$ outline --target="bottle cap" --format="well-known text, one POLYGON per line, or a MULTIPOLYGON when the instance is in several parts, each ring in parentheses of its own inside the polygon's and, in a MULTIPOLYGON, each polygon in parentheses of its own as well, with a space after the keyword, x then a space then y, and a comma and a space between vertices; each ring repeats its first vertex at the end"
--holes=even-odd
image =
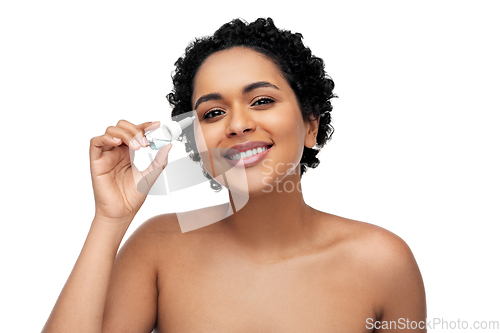
POLYGON ((177 122, 174 121, 163 124, 158 128, 146 134, 146 138, 148 141, 152 149, 159 149, 165 146, 170 142, 178 139, 182 132, 182 130, 189 126, 193 123, 197 116, 191 116, 193 117, 188 117, 177 122))

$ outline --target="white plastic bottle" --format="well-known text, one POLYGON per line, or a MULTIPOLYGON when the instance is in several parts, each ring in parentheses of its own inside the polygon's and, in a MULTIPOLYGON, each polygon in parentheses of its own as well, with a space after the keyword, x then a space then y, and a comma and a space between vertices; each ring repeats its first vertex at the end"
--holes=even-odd
POLYGON ((177 122, 174 121, 160 125, 160 127, 150 132, 146 133, 145 137, 149 143, 149 147, 154 150, 157 150, 167 145, 172 141, 177 140, 185 128, 193 124, 193 123, 197 116, 191 116, 177 122))

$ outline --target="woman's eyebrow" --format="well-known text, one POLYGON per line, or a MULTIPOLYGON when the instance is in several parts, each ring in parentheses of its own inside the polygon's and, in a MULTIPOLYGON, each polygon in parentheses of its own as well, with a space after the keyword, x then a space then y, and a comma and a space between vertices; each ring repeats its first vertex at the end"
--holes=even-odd
MULTIPOLYGON (((275 85, 269 82, 265 81, 258 81, 244 86, 242 90, 243 94, 246 94, 256 89, 266 87, 270 87, 279 90, 279 88, 275 85)), ((196 101, 194 109, 195 111, 197 108, 201 103, 213 100, 219 100, 223 99, 222 95, 219 93, 212 93, 201 96, 197 101, 196 101)))
POLYGON ((243 92, 244 94, 248 93, 253 90, 256 89, 264 87, 270 87, 279 90, 279 89, 276 85, 269 83, 271 82, 263 81, 258 81, 260 82, 255 82, 247 85, 243 88, 243 92))
POLYGON ((218 93, 212 93, 201 96, 197 101, 196 101, 194 109, 195 111, 199 105, 200 104, 207 101, 214 100, 220 100, 222 99, 222 95, 218 93))

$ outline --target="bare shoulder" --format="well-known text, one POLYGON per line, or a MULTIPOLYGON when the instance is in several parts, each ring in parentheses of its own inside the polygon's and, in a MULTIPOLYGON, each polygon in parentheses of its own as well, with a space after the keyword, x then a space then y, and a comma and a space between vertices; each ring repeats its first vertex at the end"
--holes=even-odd
POLYGON ((144 222, 133 232, 129 238, 129 240, 134 241, 140 241, 149 242, 161 239, 168 235, 178 235, 182 234, 175 212, 169 214, 163 214, 155 216, 150 218, 144 222))
POLYGON ((323 213, 324 227, 331 240, 331 244, 341 251, 347 251, 359 261, 372 262, 379 264, 391 262, 396 263, 412 262, 414 260, 412 252, 406 242, 399 236, 381 227, 368 223, 337 216, 329 214, 323 213))
POLYGON ((170 234, 181 233, 177 218, 175 213, 168 214, 163 214, 152 217, 144 222, 135 230, 134 234, 136 233, 142 235, 142 236, 149 235, 149 236, 161 233, 165 234, 168 233, 170 234))
POLYGON ((365 281, 371 281, 384 293, 389 289, 393 289, 395 285, 401 285, 403 281, 412 283, 423 288, 423 284, 418 266, 410 247, 401 237, 381 227, 368 223, 327 214, 324 217, 326 227, 324 227, 332 241, 330 246, 331 250, 339 260, 347 262, 352 268, 361 272, 365 281))
POLYGON ((173 238, 165 236, 173 236, 181 234, 181 232, 175 214, 163 214, 152 217, 144 222, 132 233, 121 247, 118 256, 135 256, 143 260, 154 261, 159 247, 164 245, 166 238, 173 238))
POLYGON ((419 268, 410 247, 401 237, 381 227, 368 223, 330 215, 325 217, 326 225, 330 224, 329 231, 333 240, 331 244, 332 252, 338 260, 345 263, 354 272, 353 277, 371 286, 371 296, 379 312, 398 301, 397 306, 403 308, 407 306, 405 302, 412 301, 414 305, 419 307, 419 312, 425 312, 425 295, 423 282, 419 268))
POLYGON ((169 213, 155 216, 142 223, 129 237, 122 247, 128 252, 135 252, 138 257, 150 259, 156 264, 160 263, 164 266, 166 257, 170 261, 174 261, 179 255, 189 255, 198 249, 202 248, 211 240, 221 233, 219 224, 215 223, 198 229, 187 232, 182 232, 179 222, 177 214, 169 213))

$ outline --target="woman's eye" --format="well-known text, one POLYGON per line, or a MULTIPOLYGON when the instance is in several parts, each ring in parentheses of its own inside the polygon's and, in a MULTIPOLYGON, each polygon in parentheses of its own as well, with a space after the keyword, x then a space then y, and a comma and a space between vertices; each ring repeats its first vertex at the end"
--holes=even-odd
POLYGON ((273 99, 269 98, 260 98, 251 105, 254 106, 258 106, 273 103, 274 101, 273 99))
POLYGON ((212 110, 204 114, 203 119, 214 118, 223 114, 224 114, 224 111, 216 109, 214 110, 212 110))

